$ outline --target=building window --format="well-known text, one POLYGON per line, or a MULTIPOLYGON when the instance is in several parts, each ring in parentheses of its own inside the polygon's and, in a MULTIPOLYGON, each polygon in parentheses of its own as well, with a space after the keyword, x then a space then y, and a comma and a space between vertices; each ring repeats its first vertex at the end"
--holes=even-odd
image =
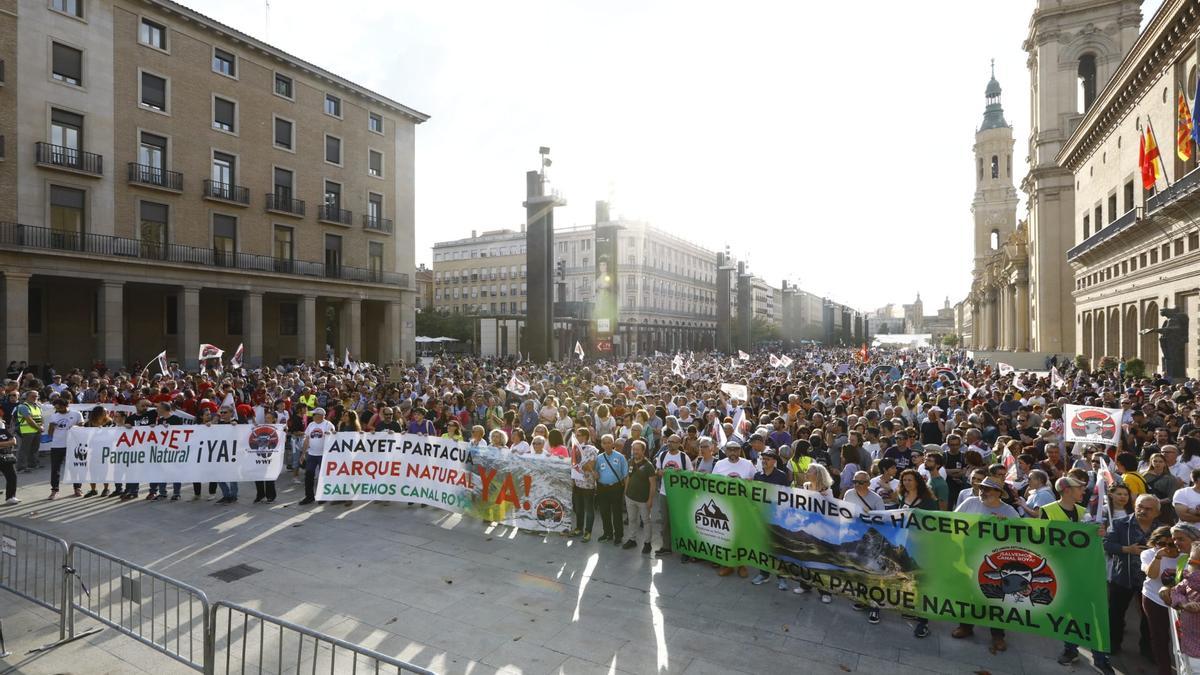
POLYGON ((1096 57, 1092 54, 1084 54, 1079 58, 1077 73, 1078 88, 1077 105, 1077 112, 1086 113, 1094 103, 1097 91, 1096 57))
POLYGON ((138 162, 140 166, 139 177, 157 185, 165 185, 166 181, 165 171, 167 166, 167 138, 146 132, 142 132, 139 139, 138 162))
POLYGON ((293 198, 294 190, 294 181, 293 172, 289 170, 280 168, 273 169, 274 189, 274 194, 277 201, 284 202, 288 202, 293 198))
POLYGON ((325 162, 335 164, 340 166, 342 164, 341 149, 341 140, 335 136, 325 135, 325 162))
POLYGON ((383 198, 381 194, 370 193, 368 201, 368 215, 373 224, 380 225, 383 218, 383 198))
POLYGON ((212 157, 211 180, 218 184, 218 188, 223 192, 227 191, 232 194, 232 188, 236 183, 236 158, 229 154, 218 152, 214 152, 212 157))
POLYGON ((142 257, 153 258, 163 258, 165 253, 167 244, 167 233, 169 209, 168 205, 164 204, 142 201, 140 205, 139 237, 141 242, 142 257))
POLYGON ((79 249, 85 222, 85 191, 77 189, 52 185, 50 191, 51 244, 53 248, 79 249))
POLYGON ((1134 182, 1131 180, 1124 185, 1124 211, 1126 213, 1134 208, 1134 182))
POLYGON ((82 51, 59 43, 55 42, 52 45, 52 75, 55 80, 68 84, 76 86, 82 85, 82 51))
POLYGON ((991 158, 991 179, 999 179, 999 161, 997 156, 993 155, 991 158))
POLYGON ((279 334, 282 336, 294 336, 298 335, 298 329, 299 317, 298 304, 293 302, 283 302, 279 304, 279 334))
POLYGON ((335 96, 326 93, 324 104, 324 110, 326 114, 336 117, 341 118, 342 112, 341 99, 335 96))
POLYGON ((369 241, 369 268, 372 280, 378 282, 382 280, 384 268, 384 248, 381 242, 369 241))
POLYGON ((1116 193, 1108 196, 1108 207, 1109 215, 1108 222, 1111 223, 1117 218, 1117 208, 1118 206, 1116 193))
POLYGON ((1090 217, 1086 213, 1083 217, 1083 223, 1082 221, 1083 229, 1083 240, 1086 240, 1090 235, 1090 217))
POLYGON ((1102 227, 1103 219, 1103 210, 1101 205, 1097 205, 1094 210, 1094 216, 1093 221, 1095 225, 1096 232, 1099 232, 1102 227))
POLYGON ((236 104, 232 101, 218 97, 214 97, 214 107, 213 128, 230 133, 235 133, 236 113, 236 104))
POLYGON ((290 227, 274 225, 273 246, 273 255, 277 260, 289 262, 294 259, 294 230, 290 227))
POLYGON ((324 199, 324 203, 327 208, 335 212, 341 209, 341 205, 340 199, 341 195, 341 186, 335 182, 326 181, 325 186, 324 199))
POLYGON ((226 326, 226 335, 243 335, 243 304, 241 299, 237 298, 227 299, 226 326))
POLYGON ((178 295, 166 295, 164 305, 164 332, 168 335, 178 335, 178 295))
POLYGON ((997 250, 999 246, 999 234, 998 230, 993 229, 990 234, 990 250, 997 250))
POLYGON ((167 108, 167 79, 142 71, 140 85, 140 104, 154 110, 166 112, 167 108))
POLYGON ((237 221, 235 217, 222 214, 213 214, 213 242, 214 264, 221 266, 233 267, 235 261, 237 234, 237 221))
POLYGON ((236 55, 218 48, 214 48, 212 65, 213 71, 231 77, 236 77, 236 55))
POLYGON ((274 93, 288 99, 294 99, 293 79, 289 77, 278 73, 274 74, 274 93))
POLYGON ((371 112, 373 113, 369 113, 369 130, 376 133, 383 134, 384 132, 384 124, 382 114, 371 112))
POLYGON ((342 237, 330 234, 325 234, 325 256, 324 258, 327 277, 340 277, 340 265, 342 254, 342 237))
POLYGON ((274 144, 277 147, 289 150, 294 150, 294 126, 292 122, 275 116, 274 121, 274 144))
POLYGON ((376 177, 383 177, 383 157, 382 153, 374 150, 369 150, 369 175, 376 177))
POLYGON ((50 7, 56 11, 71 15, 79 18, 83 18, 83 0, 51 0, 50 7))
POLYGON ((143 18, 140 23, 139 32, 139 41, 143 44, 165 51, 167 47, 166 37, 167 33, 166 27, 150 20, 143 18))

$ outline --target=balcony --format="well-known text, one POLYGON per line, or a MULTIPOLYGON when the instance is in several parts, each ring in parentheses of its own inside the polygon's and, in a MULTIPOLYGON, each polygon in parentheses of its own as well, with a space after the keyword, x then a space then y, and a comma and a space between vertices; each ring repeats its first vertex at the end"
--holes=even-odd
POLYGON ((1151 196, 1146 201, 1146 213, 1152 215, 1157 211, 1200 189, 1200 170, 1194 170, 1180 178, 1173 184, 1151 196))
POLYGON ((363 215, 363 226, 365 230, 385 233, 389 234, 393 234, 393 220, 369 215, 363 215))
POLYGON ((291 199, 289 195, 285 192, 278 193, 269 193, 265 195, 266 211, 290 216, 301 217, 305 216, 305 203, 303 200, 291 199))
POLYGON ((327 269, 324 263, 278 258, 262 255, 217 250, 210 248, 161 243, 114 236, 62 231, 13 223, 0 222, 0 245, 8 250, 56 251, 93 258, 103 257, 213 268, 232 269, 259 273, 282 274, 300 277, 332 279, 362 283, 376 283, 408 289, 410 283, 409 274, 339 265, 327 269))
POLYGON ((128 179, 129 183, 152 188, 175 192, 182 192, 183 177, 182 173, 166 170, 158 167, 130 162, 128 166, 128 179))
POLYGON ((1130 227, 1137 222, 1141 209, 1135 207, 1100 230, 1096 232, 1079 244, 1067 251, 1067 260, 1072 261, 1083 254, 1106 242, 1130 227))
POLYGON ((77 149, 43 142, 36 142, 36 164, 43 167, 62 170, 83 175, 98 177, 103 175, 103 165, 102 156, 77 149))
POLYGON ((352 225, 353 217, 351 211, 341 209, 334 205, 329 205, 323 204, 319 207, 318 214, 318 220, 322 222, 348 226, 352 225))
POLYGON ((248 188, 241 186, 205 179, 203 183, 203 198, 248 207, 250 200, 248 188))

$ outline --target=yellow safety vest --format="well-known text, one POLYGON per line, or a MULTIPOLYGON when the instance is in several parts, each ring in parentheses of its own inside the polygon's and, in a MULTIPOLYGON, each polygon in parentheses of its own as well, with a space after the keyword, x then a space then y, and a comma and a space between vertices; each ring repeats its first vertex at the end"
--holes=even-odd
POLYGON ((311 394, 309 395, 302 395, 300 398, 300 402, 306 406, 310 412, 317 407, 317 399, 315 395, 311 394))
MULTIPOLYGON (((42 421, 42 412, 40 406, 24 403, 20 405, 29 411, 28 416, 31 418, 40 426, 42 421)), ((38 427, 32 426, 27 423, 24 415, 21 415, 19 430, 22 435, 27 435, 39 433, 38 427)))
MULTIPOLYGON (((1069 520, 1060 502, 1057 500, 1041 507, 1046 518, 1050 520, 1058 520, 1065 521, 1069 520)), ((1087 511, 1081 506, 1077 504, 1075 506, 1077 518, 1076 522, 1082 522, 1087 511)))

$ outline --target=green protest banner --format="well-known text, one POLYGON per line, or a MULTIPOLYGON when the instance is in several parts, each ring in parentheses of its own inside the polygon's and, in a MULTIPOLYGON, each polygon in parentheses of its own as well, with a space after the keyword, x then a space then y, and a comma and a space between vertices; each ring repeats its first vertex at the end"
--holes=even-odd
POLYGON ((853 503, 802 490, 708 474, 670 472, 665 475, 674 550, 727 566, 751 566, 794 578, 851 599, 936 620, 1025 631, 1105 651, 1110 647, 1106 593, 1105 566, 1101 540, 1095 524, 984 516, 922 510, 866 511, 853 503))

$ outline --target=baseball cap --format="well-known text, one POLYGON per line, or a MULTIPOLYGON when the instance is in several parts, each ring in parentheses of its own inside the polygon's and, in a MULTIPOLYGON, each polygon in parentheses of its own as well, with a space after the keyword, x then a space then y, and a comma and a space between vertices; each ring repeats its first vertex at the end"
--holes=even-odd
POLYGON ((1002 492, 1004 491, 1004 485, 999 481, 989 476, 984 478, 980 483, 979 488, 988 488, 1002 492))
POLYGON ((778 459, 778 453, 775 449, 769 448, 760 453, 760 457, 769 457, 773 458, 778 459))
POLYGON ((324 416, 326 413, 325 409, 321 407, 315 407, 311 412, 314 416, 319 415, 324 416))
POLYGON ((1070 476, 1062 476, 1055 483, 1055 489, 1061 492, 1064 488, 1071 487, 1086 487, 1086 483, 1070 476))

